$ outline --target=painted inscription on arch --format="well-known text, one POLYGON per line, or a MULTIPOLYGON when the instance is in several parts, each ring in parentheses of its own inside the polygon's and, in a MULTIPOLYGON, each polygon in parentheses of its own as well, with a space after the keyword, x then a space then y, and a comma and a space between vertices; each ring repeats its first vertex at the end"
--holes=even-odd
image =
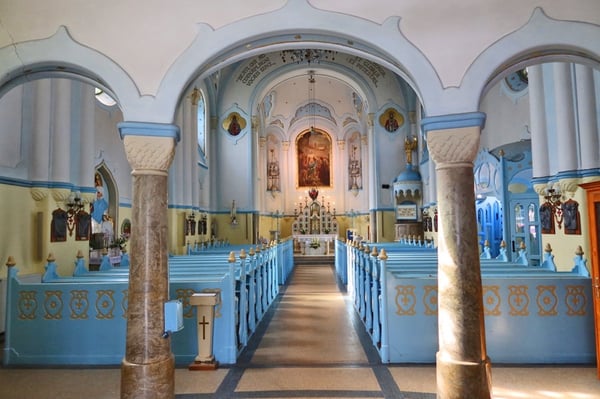
POLYGON ((236 81, 244 84, 250 87, 256 79, 264 72, 276 64, 270 59, 269 55, 263 54, 253 59, 245 66, 237 77, 236 81))

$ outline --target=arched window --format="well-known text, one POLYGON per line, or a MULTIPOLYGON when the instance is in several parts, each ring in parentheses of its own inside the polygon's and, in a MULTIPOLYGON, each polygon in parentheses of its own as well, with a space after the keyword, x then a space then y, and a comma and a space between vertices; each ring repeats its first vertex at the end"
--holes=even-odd
POLYGON ((202 160, 205 154, 206 148, 206 110, 204 97, 201 91, 198 99, 197 116, 197 131, 198 149, 202 160))

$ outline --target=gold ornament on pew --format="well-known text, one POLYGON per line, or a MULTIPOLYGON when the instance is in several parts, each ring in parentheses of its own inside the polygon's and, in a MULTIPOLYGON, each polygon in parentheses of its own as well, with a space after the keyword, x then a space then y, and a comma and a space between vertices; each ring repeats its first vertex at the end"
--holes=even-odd
POLYGON ((8 257, 7 261, 5 265, 10 268, 11 267, 15 266, 16 264, 15 260, 13 256, 8 256, 8 257))

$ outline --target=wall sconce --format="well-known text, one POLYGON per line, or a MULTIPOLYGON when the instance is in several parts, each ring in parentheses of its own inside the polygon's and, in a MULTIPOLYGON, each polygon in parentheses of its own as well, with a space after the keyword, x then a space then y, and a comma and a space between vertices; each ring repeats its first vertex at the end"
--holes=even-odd
POLYGON ((75 217, 84 207, 84 205, 81 197, 81 193, 78 191, 74 191, 76 192, 71 192, 67 200, 66 204, 67 208, 66 213, 67 211, 67 221, 68 225, 69 235, 72 235, 75 225, 75 217))
POLYGON ((555 218, 555 219, 560 229, 563 221, 562 200, 562 193, 557 189, 552 188, 554 187, 550 187, 545 190, 544 200, 545 199, 544 206, 550 209, 555 218))

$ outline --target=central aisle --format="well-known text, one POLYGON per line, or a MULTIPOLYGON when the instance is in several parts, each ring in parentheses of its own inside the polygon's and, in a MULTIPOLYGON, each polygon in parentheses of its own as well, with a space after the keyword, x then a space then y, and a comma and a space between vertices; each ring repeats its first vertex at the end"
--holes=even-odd
POLYGON ((333 269, 327 266, 297 266, 291 282, 287 288, 268 327, 251 361, 255 365, 293 365, 346 364, 367 363, 367 358, 356 332, 351 322, 352 318, 342 294, 337 288, 333 269))
POLYGON ((358 320, 352 307, 345 299, 345 295, 338 289, 334 270, 331 265, 297 265, 288 285, 282 288, 281 294, 266 318, 263 330, 257 332, 236 365, 237 377, 229 380, 235 396, 248 397, 402 397, 387 368, 380 365, 377 355, 370 345, 362 323, 358 320))

